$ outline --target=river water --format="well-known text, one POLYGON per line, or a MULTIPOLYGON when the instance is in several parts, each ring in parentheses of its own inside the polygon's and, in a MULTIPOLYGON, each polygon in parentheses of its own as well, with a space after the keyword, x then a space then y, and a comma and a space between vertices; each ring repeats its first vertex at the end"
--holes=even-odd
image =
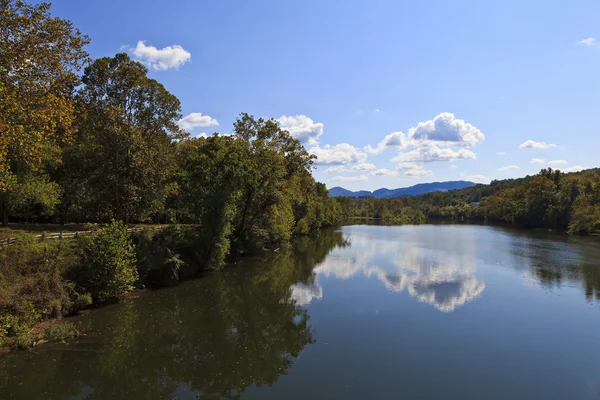
POLYGON ((71 319, 85 335, 67 344, 44 345, 33 351, 0 355, 0 399, 392 399, 600 399, 600 240, 546 232, 473 225, 376 226, 356 225, 321 232, 317 237, 297 239, 293 250, 248 260, 173 288, 144 292, 135 298, 71 319))

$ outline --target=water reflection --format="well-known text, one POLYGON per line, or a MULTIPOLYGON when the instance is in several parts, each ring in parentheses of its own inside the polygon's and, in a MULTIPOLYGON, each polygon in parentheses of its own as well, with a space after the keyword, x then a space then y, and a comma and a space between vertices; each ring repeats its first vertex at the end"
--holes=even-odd
MULTIPOLYGON (((335 249, 326 260, 316 266, 314 270, 315 274, 326 278, 347 279, 360 275, 367 277, 376 277, 388 291, 399 292, 405 291, 422 302, 430 304, 442 312, 451 312, 481 295, 486 285, 476 277, 477 248, 474 241, 464 237, 456 241, 451 240, 444 243, 437 242, 430 236, 420 234, 418 229, 410 233, 410 227, 406 227, 409 231, 399 236, 390 227, 389 236, 380 235, 386 240, 373 240, 371 233, 372 227, 350 227, 344 231, 349 239, 351 247, 335 249)), ((292 290, 299 304, 307 304, 313 300, 323 298, 323 288, 316 283, 309 287, 302 285, 292 285, 292 290)))
POLYGON ((600 328, 599 310, 583 301, 584 295, 594 306, 600 297, 600 241, 538 232, 475 226, 424 226, 391 227, 353 226, 321 232, 317 238, 300 238, 293 249, 255 260, 245 260, 237 266, 173 288, 140 294, 140 298, 95 311, 78 319, 79 329, 87 334, 74 344, 42 346, 34 352, 5 353, 0 359, 0 399, 141 399, 333 398, 383 398, 393 398, 401 392, 410 398, 521 398, 525 392, 528 398, 599 398, 598 359, 590 356, 600 350, 595 339, 600 328))
POLYGON ((528 270, 535 281, 550 290, 566 285, 583 285, 585 297, 589 301, 600 301, 600 267, 597 262, 600 258, 600 242, 595 238, 580 237, 548 233, 540 230, 524 231, 504 228, 510 241, 510 250, 513 255, 524 261, 514 263, 518 266, 521 265, 528 270))
POLYGON ((267 259, 243 261, 241 265, 174 288, 143 294, 140 298, 96 311, 79 319, 79 328, 88 335, 72 345, 51 345, 40 348, 37 353, 10 353, 0 361, 0 398, 35 399, 106 399, 111 398, 142 399, 191 398, 216 399, 237 399, 250 386, 271 386, 284 374, 307 345, 315 342, 307 311, 297 305, 298 301, 290 287, 296 281, 309 287, 314 278, 312 267, 323 260, 332 247, 344 245, 341 233, 323 230, 318 240, 301 240, 295 253, 283 252, 267 259))

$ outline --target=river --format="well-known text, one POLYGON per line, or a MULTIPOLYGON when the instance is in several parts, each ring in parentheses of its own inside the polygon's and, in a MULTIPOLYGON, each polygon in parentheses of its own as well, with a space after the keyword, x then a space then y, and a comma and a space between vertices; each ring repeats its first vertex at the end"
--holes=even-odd
POLYGON ((243 261, 226 269, 171 288, 143 292, 137 297, 71 319, 85 335, 67 344, 51 344, 38 347, 35 351, 0 354, 0 399, 8 399, 358 399, 600 399, 600 240, 547 232, 474 225, 375 226, 355 225, 320 232, 317 237, 296 240, 294 250, 243 261))

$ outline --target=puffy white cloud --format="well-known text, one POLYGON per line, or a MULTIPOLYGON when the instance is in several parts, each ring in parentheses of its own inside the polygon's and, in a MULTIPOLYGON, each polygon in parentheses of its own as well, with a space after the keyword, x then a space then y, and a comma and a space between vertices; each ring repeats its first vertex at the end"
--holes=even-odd
POLYGON ((400 162, 396 167, 396 168, 401 170, 414 169, 422 169, 423 167, 423 165, 410 162, 400 162))
POLYGON ((199 112, 195 113, 191 113, 176 122, 181 129, 189 130, 199 127, 219 126, 219 124, 217 120, 210 117, 211 116, 203 115, 199 112))
POLYGON ((564 172, 578 172, 583 170, 592 168, 593 167, 581 166, 571 166, 571 167, 560 169, 564 172))
POLYGON ((499 171, 503 171, 514 170, 520 168, 516 165, 509 165, 504 167, 498 168, 499 171))
POLYGON ((377 113, 381 112, 380 111, 380 109, 376 108, 375 111, 377 113))
POLYGON ((405 136, 403 132, 393 132, 385 137, 374 149, 371 145, 365 146, 364 150, 372 154, 378 154, 388 148, 394 148, 401 149, 406 147, 406 140, 405 136))
POLYGON ((368 180, 368 177, 365 175, 360 175, 358 176, 338 176, 331 178, 331 181, 349 182, 364 181, 368 180))
POLYGON ((361 163, 352 167, 352 170, 357 171, 368 171, 376 169, 376 167, 374 164, 366 163, 361 163))
POLYGON ((439 146, 462 147, 470 148, 483 141, 485 137, 479 129, 461 119, 457 119, 453 113, 444 112, 439 114, 431 120, 423 122, 419 122, 416 127, 410 128, 407 135, 400 131, 389 134, 374 147, 369 145, 364 148, 369 153, 378 154, 388 148, 392 148, 403 149, 407 147, 424 148, 422 147, 439 146))
POLYGON ((530 162, 530 163, 535 164, 543 164, 545 163, 545 159, 537 158, 532 158, 530 162))
POLYGON ((592 37, 588 37, 590 38, 583 39, 577 42, 580 45, 591 47, 595 45, 596 43, 596 38, 592 37))
POLYGON ((370 175, 375 176, 396 176, 397 174, 397 172, 396 171, 392 171, 384 168, 382 169, 378 169, 374 171, 370 172, 370 175))
POLYGON ((343 143, 332 146, 330 145, 326 145, 322 147, 316 146, 311 148, 309 152, 317 157, 316 163, 321 164, 339 164, 360 163, 365 162, 367 158, 367 154, 347 143, 343 143))
POLYGON ((411 177, 416 177, 429 176, 433 175, 433 171, 429 170, 426 170, 422 168, 418 168, 420 169, 409 169, 404 171, 404 176, 411 177))
POLYGON ((178 68, 191 60, 191 54, 179 45, 167 46, 161 49, 158 49, 153 46, 147 46, 144 41, 138 41, 137 46, 129 51, 137 58, 137 59, 155 70, 167 70, 173 68, 178 68))
POLYGON ((289 131, 292 137, 299 140, 303 143, 314 145, 317 145, 317 139, 323 134, 323 123, 316 123, 310 118, 304 115, 288 116, 282 115, 278 120, 282 129, 289 131))
POLYGON ((497 152, 496 155, 500 156, 504 156, 508 154, 505 152, 497 152))
POLYGON ((410 162, 401 162, 395 167, 399 170, 404 170, 404 176, 410 177, 414 177, 429 176, 433 175, 433 172, 429 170, 425 170, 423 165, 410 162))
POLYGON ((432 120, 421 122, 415 127, 409 129, 408 133, 409 139, 415 145, 419 145, 423 142, 431 142, 446 145, 458 145, 467 147, 471 147, 483 141, 485 137, 479 129, 462 119, 457 119, 453 113, 445 112, 439 114, 432 120))
POLYGON ((459 167, 457 165, 453 164, 448 168, 452 169, 456 169, 459 167))
POLYGON ((561 159, 557 160, 553 160, 549 161, 549 164, 554 165, 564 165, 569 163, 565 160, 561 159))
POLYGON ((467 176, 467 179, 474 182, 479 183, 486 183, 486 184, 491 182, 491 180, 489 177, 482 175, 469 175, 471 176, 467 176))
POLYGON ((539 142, 531 140, 527 140, 520 145, 519 148, 528 149, 546 149, 552 147, 556 147, 556 145, 554 144, 548 144, 544 142, 539 142))
POLYGON ((329 167, 324 171, 327 173, 335 173, 346 172, 348 171, 344 165, 337 165, 329 167))
POLYGON ((436 145, 432 145, 428 147, 423 147, 404 153, 400 153, 391 160, 395 162, 423 162, 446 161, 462 159, 476 159, 476 154, 469 150, 464 148, 461 148, 457 150, 453 150, 452 148, 440 148, 436 145))

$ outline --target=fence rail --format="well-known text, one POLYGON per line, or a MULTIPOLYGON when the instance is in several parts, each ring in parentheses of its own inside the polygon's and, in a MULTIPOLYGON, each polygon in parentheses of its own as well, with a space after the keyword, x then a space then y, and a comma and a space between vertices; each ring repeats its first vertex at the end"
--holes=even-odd
MULTIPOLYGON (((73 239, 83 235, 88 235, 94 232, 91 229, 86 231, 78 231, 70 232, 72 231, 62 232, 51 232, 35 235, 36 238, 42 239, 73 239)), ((146 230, 156 230, 165 228, 167 226, 153 226, 149 227, 136 227, 127 229, 127 233, 132 233, 141 231, 146 230)), ((11 245, 17 242, 19 238, 9 238, 0 240, 0 247, 11 245)))

